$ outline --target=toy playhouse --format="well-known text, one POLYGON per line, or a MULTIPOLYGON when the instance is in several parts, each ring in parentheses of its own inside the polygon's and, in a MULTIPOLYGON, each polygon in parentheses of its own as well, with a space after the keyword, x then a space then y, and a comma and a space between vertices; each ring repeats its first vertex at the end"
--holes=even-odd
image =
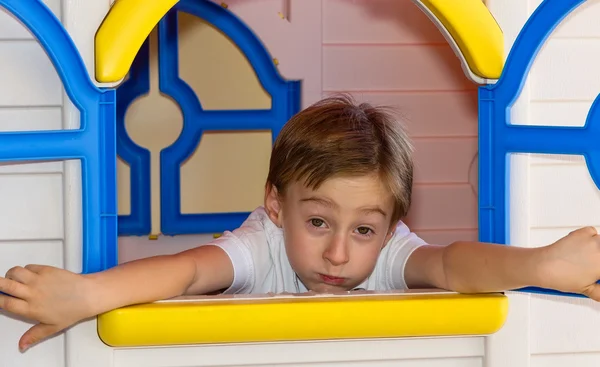
MULTIPOLYGON (((119 0, 108 8, 93 37, 93 69, 86 63, 69 32, 50 7, 37 0, 0 0, 0 5, 27 28, 47 54, 59 76, 78 123, 63 128, 0 133, 0 160, 11 163, 65 161, 63 175, 70 175, 70 195, 79 195, 80 209, 66 203, 63 214, 81 225, 81 231, 67 234, 77 246, 64 246, 73 271, 94 272, 112 267, 120 261, 197 245, 239 225, 260 201, 269 146, 284 123, 301 108, 328 93, 344 90, 382 102, 397 94, 427 95, 426 103, 412 108, 436 110, 434 94, 446 93, 444 87, 457 87, 467 102, 472 95, 477 126, 446 136, 432 134, 417 142, 418 175, 424 176, 423 191, 416 190, 416 213, 407 218, 413 230, 436 215, 423 210, 430 188, 445 187, 433 197, 454 196, 465 206, 478 199, 477 228, 422 228, 424 239, 441 242, 477 235, 483 241, 529 246, 543 244, 515 242, 515 218, 522 218, 511 206, 524 195, 518 180, 532 157, 511 155, 515 153, 540 153, 559 156, 534 156, 543 167, 550 160, 587 167, 587 186, 600 183, 600 172, 594 133, 598 110, 594 95, 589 104, 578 99, 581 122, 533 123, 516 103, 529 88, 530 73, 540 51, 567 16, 573 22, 600 7, 584 0, 547 0, 533 4, 471 0, 354 1, 346 0, 247 1, 163 0, 148 3, 137 0, 119 0), (423 24, 443 63, 457 67, 415 77, 388 65, 384 59, 397 51, 386 32, 393 28, 386 10, 406 12, 403 19, 423 24), (426 155, 436 151, 458 155, 469 164, 458 173, 428 168, 426 155), (374 56, 388 69, 367 71, 347 68, 368 65, 374 56), (393 91, 395 71, 408 81, 404 91, 393 91), (381 21, 364 33, 354 25, 365 21, 381 21), (435 92, 425 84, 437 77, 447 78, 435 92), (214 148, 229 144, 216 163, 214 148), (213 155, 203 152, 199 142, 213 146, 213 155), (208 168, 221 179, 198 173, 208 168), (192 57, 180 50, 192 49, 192 57), (245 159, 259 163, 251 167, 245 159)), ((532 302, 552 302, 550 308, 575 304, 593 313, 599 308, 580 297, 556 297, 557 291, 524 288, 513 294, 462 295, 438 290, 348 295, 286 296, 187 297, 115 310, 82 324, 22 355, 16 352, 18 334, 10 332, 0 344, 5 355, 0 365, 113 366, 355 365, 468 366, 552 366, 577 361, 591 365, 600 361, 600 345, 591 344, 570 354, 530 338, 532 302)), ((407 63, 427 62, 408 36, 407 63)), ((28 258, 9 257, 11 261, 30 262, 28 258)), ((74 5, 63 3, 63 16, 74 5)), ((590 30, 589 23, 571 32, 590 30)))

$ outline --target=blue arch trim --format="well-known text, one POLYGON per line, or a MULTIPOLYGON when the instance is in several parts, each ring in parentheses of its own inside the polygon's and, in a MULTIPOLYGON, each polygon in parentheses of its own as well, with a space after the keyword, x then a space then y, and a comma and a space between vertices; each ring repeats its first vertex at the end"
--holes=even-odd
MULTIPOLYGON (((520 94, 532 64, 541 47, 559 23, 585 0, 546 0, 539 5, 523 28, 516 40, 507 60, 503 73, 497 84, 479 87, 479 149, 480 153, 479 206, 479 221, 480 241, 506 244, 510 232, 508 216, 509 212, 509 153, 575 154, 584 156, 591 176, 596 186, 600 188, 600 146, 597 142, 600 132, 600 98, 597 97, 588 114, 584 127, 514 125, 511 116, 512 106, 520 94)), ((537 288, 526 288, 525 291, 545 293, 566 294, 559 292, 537 288)))
POLYGON ((115 97, 113 91, 97 89, 90 79, 84 64, 72 40, 53 13, 39 0, 0 0, 0 5, 15 16, 36 38, 52 62, 71 100, 80 111, 80 128, 73 130, 32 131, 20 132, 0 132, 0 161, 40 161, 80 159, 82 168, 83 240, 82 256, 83 273, 97 272, 117 265, 116 168, 115 170, 116 150, 114 124, 115 97))
MULTIPOLYGON (((300 81, 285 81, 279 74, 266 48, 251 30, 238 18, 229 11, 211 1, 203 0, 182 0, 159 22, 159 90, 174 100, 181 109, 183 117, 183 129, 177 140, 170 146, 162 150, 160 155, 161 167, 160 177, 161 195, 161 233, 168 235, 203 233, 216 233, 236 228, 245 220, 249 213, 245 212, 232 213, 181 214, 180 167, 194 152, 204 131, 215 130, 252 130, 271 129, 274 142, 285 122, 300 109, 300 81), (267 110, 236 110, 206 111, 191 87, 179 77, 178 44, 178 12, 184 12, 201 18, 217 28, 233 41, 245 55, 255 71, 259 81, 272 99, 272 108, 267 110)), ((150 172, 142 171, 136 178, 137 193, 133 191, 134 185, 132 181, 132 195, 138 196, 137 202, 150 201, 150 172)), ((134 70, 146 70, 134 78, 130 77, 131 83, 143 83, 142 79, 148 80, 147 72, 147 55, 145 50, 134 63, 134 70)), ((141 220, 137 222, 137 230, 131 228, 127 229, 128 234, 147 234, 149 230, 149 217, 147 226, 141 220)), ((137 164, 149 167, 149 156, 138 157, 137 164)), ((135 207, 132 199, 132 217, 136 211, 149 210, 149 205, 135 207)), ((133 157, 126 157, 120 153, 121 157, 133 166, 133 157)), ((131 146, 136 143, 122 139, 119 143, 131 146)), ((138 96, 148 91, 141 87, 137 89, 138 96)), ((120 234, 126 234, 120 222, 120 234)), ((123 129, 119 134, 126 133, 123 129)))

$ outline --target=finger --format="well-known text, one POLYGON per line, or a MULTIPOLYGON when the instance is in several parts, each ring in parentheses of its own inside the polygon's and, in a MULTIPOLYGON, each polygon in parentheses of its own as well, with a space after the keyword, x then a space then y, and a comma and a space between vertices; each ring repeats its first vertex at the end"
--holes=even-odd
POLYGON ((572 235, 579 235, 594 236, 598 234, 598 233, 595 227, 591 226, 586 226, 570 232, 569 234, 572 235))
POLYGON ((29 308, 27 302, 21 299, 13 297, 9 295, 0 294, 0 308, 11 313, 24 317, 28 317, 28 312, 29 308))
POLYGON ((44 324, 37 324, 31 328, 20 338, 19 343, 19 349, 23 352, 32 346, 57 333, 60 330, 56 326, 44 324))
POLYGON ((34 277, 35 275, 31 270, 24 268, 20 266, 18 266, 11 268, 6 274, 6 278, 9 279, 25 284, 29 283, 34 277))
POLYGON ((0 277, 0 292, 18 298, 22 299, 26 299, 29 294, 27 286, 17 281, 10 279, 0 277))
POLYGON ((595 301, 600 301, 600 284, 595 283, 589 287, 582 293, 591 299, 595 301))
POLYGON ((38 274, 46 268, 47 268, 47 266, 34 264, 28 264, 30 265, 26 265, 25 268, 26 269, 34 273, 36 273, 38 274))

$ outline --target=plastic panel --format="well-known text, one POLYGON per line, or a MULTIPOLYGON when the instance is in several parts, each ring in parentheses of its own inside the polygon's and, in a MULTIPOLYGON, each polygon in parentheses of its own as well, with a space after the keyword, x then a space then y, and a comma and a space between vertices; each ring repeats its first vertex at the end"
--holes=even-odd
MULTIPOLYGON (((268 129, 272 131, 273 140, 290 117, 300 110, 300 81, 285 81, 279 74, 265 47, 250 29, 238 18, 229 11, 211 1, 183 0, 176 4, 159 23, 159 90, 174 100, 180 106, 183 117, 183 129, 178 139, 170 146, 162 150, 160 155, 161 167, 160 177, 161 195, 161 233, 168 235, 206 233, 217 233, 238 228, 250 213, 226 213, 181 214, 180 169, 182 163, 193 154, 205 130, 251 130, 268 129), (178 46, 178 12, 185 12, 203 19, 221 31, 235 43, 248 59, 263 87, 272 99, 272 108, 268 110, 205 111, 193 90, 179 77, 178 46)), ((131 215, 119 217, 119 235, 137 235, 148 234, 150 230, 150 156, 147 150, 138 146, 126 136, 123 119, 128 104, 148 91, 149 81, 148 47, 146 42, 134 62, 129 80, 118 90, 118 152, 120 157, 131 165, 131 187, 137 189, 131 191, 131 215)))
POLYGON ((39 0, 0 0, 0 5, 11 13, 32 32, 51 60, 58 73, 71 100, 81 113, 80 129, 66 130, 14 132, 0 132, 0 161, 39 161, 80 159, 82 167, 83 245, 82 272, 89 273, 104 270, 117 264, 116 167, 115 121, 115 95, 113 90, 101 90, 95 87, 90 79, 84 64, 72 40, 53 13, 39 0))
MULTIPOLYGON (((509 204, 509 153, 573 154, 583 155, 596 186, 600 188, 600 147, 596 140, 600 132, 600 98, 597 97, 589 112, 584 127, 560 127, 513 125, 511 119, 511 108, 520 93, 534 59, 543 44, 556 27, 565 17, 586 0, 545 0, 535 11, 522 29, 507 59, 502 76, 495 85, 482 86, 479 90, 479 150, 480 154, 479 199, 479 228, 481 241, 506 244, 510 231, 508 222, 509 204)), ((533 287, 521 289, 523 291, 568 295, 565 293, 533 287)), ((574 296, 582 296, 577 294, 567 294, 574 296)))

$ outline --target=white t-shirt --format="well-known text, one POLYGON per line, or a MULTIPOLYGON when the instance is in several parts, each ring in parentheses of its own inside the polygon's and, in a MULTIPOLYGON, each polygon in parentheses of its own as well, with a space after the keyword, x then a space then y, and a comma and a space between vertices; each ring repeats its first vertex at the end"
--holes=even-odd
MULTIPOLYGON (((284 292, 295 293, 307 292, 306 288, 297 276, 289 263, 284 245, 283 230, 275 225, 270 219, 262 206, 253 211, 241 227, 231 232, 227 231, 220 237, 210 244, 223 249, 231 259, 234 270, 234 279, 232 285, 226 290, 225 294, 251 294, 280 293, 284 292)), ((372 273, 358 288, 370 291, 382 291, 407 288, 404 278, 404 270, 406 262, 413 251, 420 246, 427 244, 409 230, 405 224, 400 222, 393 236, 381 252, 376 265, 372 273)))

